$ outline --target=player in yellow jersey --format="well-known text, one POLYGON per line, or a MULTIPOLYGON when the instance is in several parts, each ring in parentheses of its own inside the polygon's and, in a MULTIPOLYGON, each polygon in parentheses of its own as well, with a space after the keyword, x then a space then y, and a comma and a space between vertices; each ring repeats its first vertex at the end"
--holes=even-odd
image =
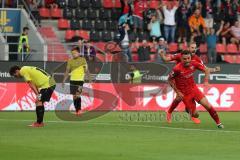
POLYGON ((73 96, 74 108, 75 106, 76 111, 76 115, 80 115, 81 113, 81 95, 84 82, 85 76, 88 72, 88 69, 86 60, 84 57, 80 57, 80 55, 77 49, 73 49, 72 52, 72 58, 67 61, 67 65, 63 80, 62 85, 64 88, 64 84, 69 75, 70 75, 70 94, 74 95, 73 96))
POLYGON ((48 73, 41 69, 37 67, 31 66, 21 66, 23 67, 16 66, 12 66, 9 71, 10 75, 15 77, 16 78, 24 78, 36 95, 37 99, 36 100, 36 109, 37 121, 30 125, 28 126, 35 127, 42 127, 44 126, 43 121, 45 108, 44 107, 44 102, 49 102, 54 91, 56 84, 54 80, 48 73))

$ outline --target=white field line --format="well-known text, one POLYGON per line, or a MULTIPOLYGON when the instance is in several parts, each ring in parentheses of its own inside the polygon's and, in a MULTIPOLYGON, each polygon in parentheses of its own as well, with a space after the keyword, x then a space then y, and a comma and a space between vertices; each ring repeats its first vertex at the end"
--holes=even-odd
MULTIPOLYGON (((110 126, 134 127, 151 128, 164 129, 175 130, 192 131, 210 132, 223 133, 240 133, 240 130, 231 130, 217 129, 213 130, 209 129, 203 129, 191 128, 187 128, 169 127, 156 126, 148 125, 144 125, 126 124, 121 124, 118 122, 107 122, 109 123, 103 122, 89 122, 71 121, 44 121, 47 123, 60 123, 83 124, 101 125, 110 126)), ((10 119, 12 120, 6 119, 0 119, 0 121, 5 121, 22 122, 33 122, 33 120, 26 120, 18 119, 20 120, 14 119, 10 119)))

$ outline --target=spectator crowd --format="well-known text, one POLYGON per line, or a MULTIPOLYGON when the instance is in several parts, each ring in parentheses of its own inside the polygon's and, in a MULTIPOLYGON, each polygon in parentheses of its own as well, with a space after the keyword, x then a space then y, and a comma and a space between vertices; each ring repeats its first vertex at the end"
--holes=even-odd
MULTIPOLYGON (((122 4, 122 15, 119 20, 119 26, 126 26, 127 23, 129 27, 127 38, 126 35, 120 40, 129 41, 129 46, 138 48, 139 61, 148 61, 149 59, 150 49, 148 47, 153 47, 159 51, 163 46, 167 53, 168 49, 168 44, 175 43, 186 45, 192 42, 196 42, 198 46, 205 43, 207 44, 208 53, 207 54, 209 63, 216 63, 217 59, 216 46, 217 43, 221 43, 225 45, 231 43, 235 44, 239 47, 240 33, 240 25, 238 20, 239 14, 239 0, 186 0, 172 1, 174 0, 165 1, 159 0, 158 6, 154 9, 149 7, 150 1, 144 0, 121 0, 122 4), (151 46, 146 45, 146 41, 150 41, 155 45, 151 46), (143 31, 148 31, 147 34, 143 31)), ((131 61, 130 53, 128 51, 127 55, 131 61)))

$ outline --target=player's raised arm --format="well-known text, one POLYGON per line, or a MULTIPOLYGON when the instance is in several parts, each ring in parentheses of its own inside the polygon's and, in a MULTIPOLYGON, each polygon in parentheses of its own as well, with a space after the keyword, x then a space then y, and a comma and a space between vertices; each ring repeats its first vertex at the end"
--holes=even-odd
POLYGON ((162 49, 160 49, 159 52, 160 57, 161 57, 164 62, 168 62, 172 61, 171 57, 165 56, 167 55, 163 52, 166 52, 162 49))

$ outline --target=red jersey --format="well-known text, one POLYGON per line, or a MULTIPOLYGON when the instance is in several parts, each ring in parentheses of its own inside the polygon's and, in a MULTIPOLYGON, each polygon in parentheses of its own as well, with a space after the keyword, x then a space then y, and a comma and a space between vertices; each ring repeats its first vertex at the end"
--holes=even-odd
POLYGON ((148 8, 147 0, 135 0, 134 2, 134 6, 133 15, 135 15, 141 18, 143 18, 143 14, 144 10, 148 8))
POLYGON ((171 77, 169 78, 174 78, 176 86, 177 89, 185 95, 186 95, 190 94, 196 85, 194 81, 194 79, 193 75, 196 70, 205 71, 205 69, 206 67, 202 64, 198 62, 194 61, 191 61, 189 66, 185 67, 183 63, 182 62, 177 64, 173 69, 169 76, 171 77))
MULTIPOLYGON (((176 63, 180 63, 181 61, 181 57, 182 57, 181 53, 177 53, 179 54, 170 55, 170 61, 176 61, 176 63)), ((195 54, 190 58, 193 60, 203 64, 202 60, 195 54)))

